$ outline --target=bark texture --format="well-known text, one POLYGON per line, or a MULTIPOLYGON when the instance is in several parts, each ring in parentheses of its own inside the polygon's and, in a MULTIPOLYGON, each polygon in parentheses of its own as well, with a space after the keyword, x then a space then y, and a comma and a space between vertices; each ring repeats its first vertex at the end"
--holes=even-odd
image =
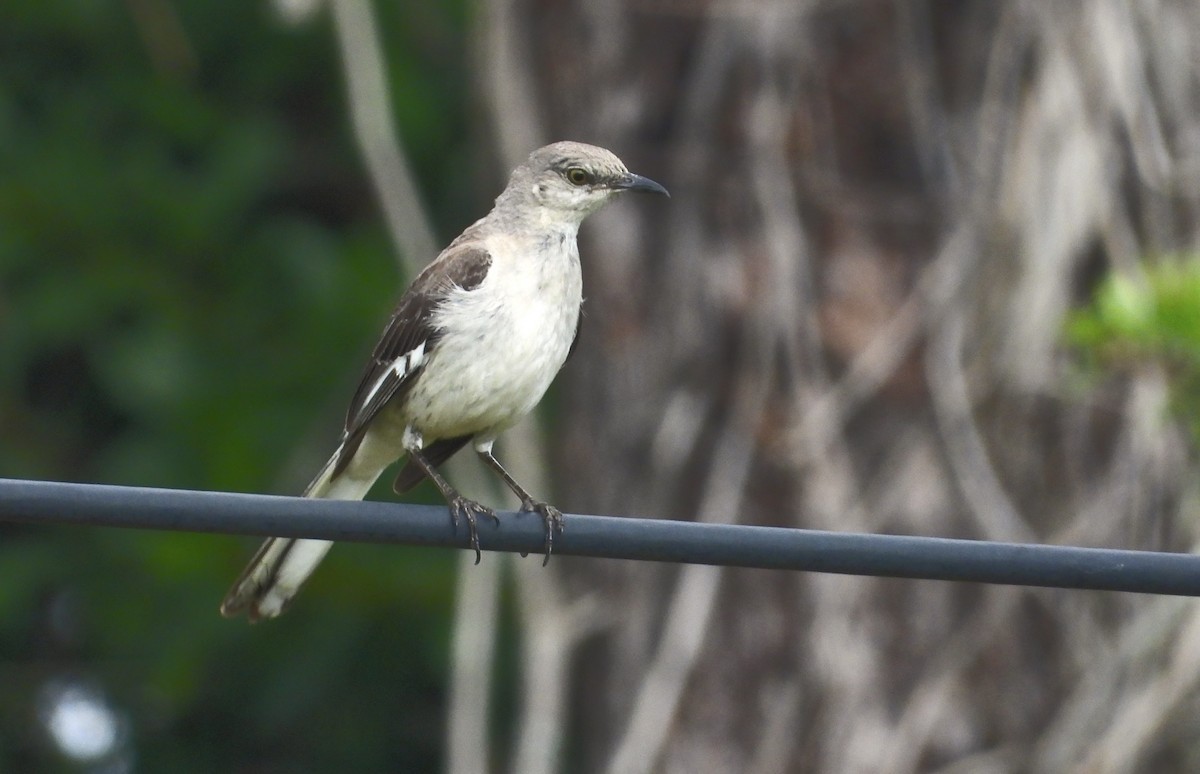
MULTIPOLYGON (((1168 418, 1164 374, 1151 369, 1097 386, 1079 386, 1062 343, 1063 316, 1112 268, 1136 274, 1145 260, 1200 244, 1200 8, 1189 0, 936 1, 492 0, 481 25, 482 81, 503 156, 565 137, 612 147, 633 169, 668 185, 672 200, 612 206, 584 229, 586 312, 582 340, 560 390, 564 421, 550 431, 559 506, 577 512, 1188 551, 1197 541, 1193 455, 1185 432, 1168 418)), ((1200 608, 1169 598, 610 562, 572 563, 557 581, 554 624, 536 636, 547 672, 561 677, 565 711, 565 750, 584 772, 1093 772, 1195 770, 1200 670, 1200 608)), ((536 699, 527 703, 522 728, 537 727, 536 699)))

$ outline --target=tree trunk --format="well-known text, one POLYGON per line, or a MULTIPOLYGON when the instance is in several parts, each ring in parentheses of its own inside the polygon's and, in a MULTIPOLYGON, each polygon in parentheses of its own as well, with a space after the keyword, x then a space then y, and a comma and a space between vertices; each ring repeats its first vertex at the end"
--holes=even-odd
MULTIPOLYGON (((1187 0, 1063 2, 618 2, 492 3, 530 100, 502 102, 499 121, 540 123, 549 139, 579 139, 613 148, 634 170, 664 182, 673 199, 619 203, 584 226, 586 313, 581 341, 562 386, 562 422, 552 430, 560 504, 569 511, 861 531, 1184 550, 1197 540, 1185 496, 1193 468, 1185 433, 1167 419, 1165 377, 1154 370, 1079 389, 1062 345, 1063 317, 1100 273, 1198 244, 1200 201, 1195 197, 1200 104, 1200 5, 1187 0)), ((1194 724, 1179 720, 1200 698, 1200 611, 1182 601, 1138 596, 634 563, 572 561, 564 583, 569 595, 595 603, 572 655, 567 749, 585 771, 743 772, 1070 771, 1182 770, 1197 753, 1194 724)))

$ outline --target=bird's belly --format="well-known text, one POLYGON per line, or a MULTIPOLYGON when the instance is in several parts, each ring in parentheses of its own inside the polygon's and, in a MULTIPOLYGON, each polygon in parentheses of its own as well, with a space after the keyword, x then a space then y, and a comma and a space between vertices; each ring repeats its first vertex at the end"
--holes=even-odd
POLYGON ((512 426, 536 406, 566 359, 578 322, 579 304, 554 304, 532 301, 474 318, 470 324, 457 324, 445 332, 406 401, 407 422, 428 441, 441 438, 494 435, 512 426))

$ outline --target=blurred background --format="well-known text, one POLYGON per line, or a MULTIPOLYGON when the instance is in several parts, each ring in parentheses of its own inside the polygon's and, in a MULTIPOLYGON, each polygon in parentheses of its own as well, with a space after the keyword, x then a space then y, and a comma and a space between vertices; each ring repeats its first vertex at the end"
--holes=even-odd
MULTIPOLYGON (((1186 551, 1200 538, 1195 437, 1200 421, 1200 6, 1190 0, 640 0, 492 0, 414 3, 319 0, 8 1, 0 19, 0 477, 297 494, 332 449, 362 362, 407 278, 490 205, 510 169, 541 143, 568 138, 604 145, 673 192, 671 201, 618 202, 583 226, 586 314, 580 345, 539 414, 501 440, 514 474, 567 511, 863 531, 1186 551)), ((961 772, 1186 772, 1200 770, 1200 610, 1188 599, 580 560, 520 558, 379 546, 339 545, 286 617, 253 627, 217 616, 217 603, 255 544, 232 537, 0 526, 0 771, 29 772, 961 772)), ((499 502, 470 459, 451 471, 469 493, 499 502)))

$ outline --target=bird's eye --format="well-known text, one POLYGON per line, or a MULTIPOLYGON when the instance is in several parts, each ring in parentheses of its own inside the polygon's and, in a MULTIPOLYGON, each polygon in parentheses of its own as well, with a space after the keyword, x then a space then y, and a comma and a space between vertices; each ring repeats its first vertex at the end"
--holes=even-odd
POLYGON ((567 169, 565 174, 566 178, 572 185, 581 186, 588 184, 591 180, 591 175, 584 169, 580 167, 572 167, 567 169))

